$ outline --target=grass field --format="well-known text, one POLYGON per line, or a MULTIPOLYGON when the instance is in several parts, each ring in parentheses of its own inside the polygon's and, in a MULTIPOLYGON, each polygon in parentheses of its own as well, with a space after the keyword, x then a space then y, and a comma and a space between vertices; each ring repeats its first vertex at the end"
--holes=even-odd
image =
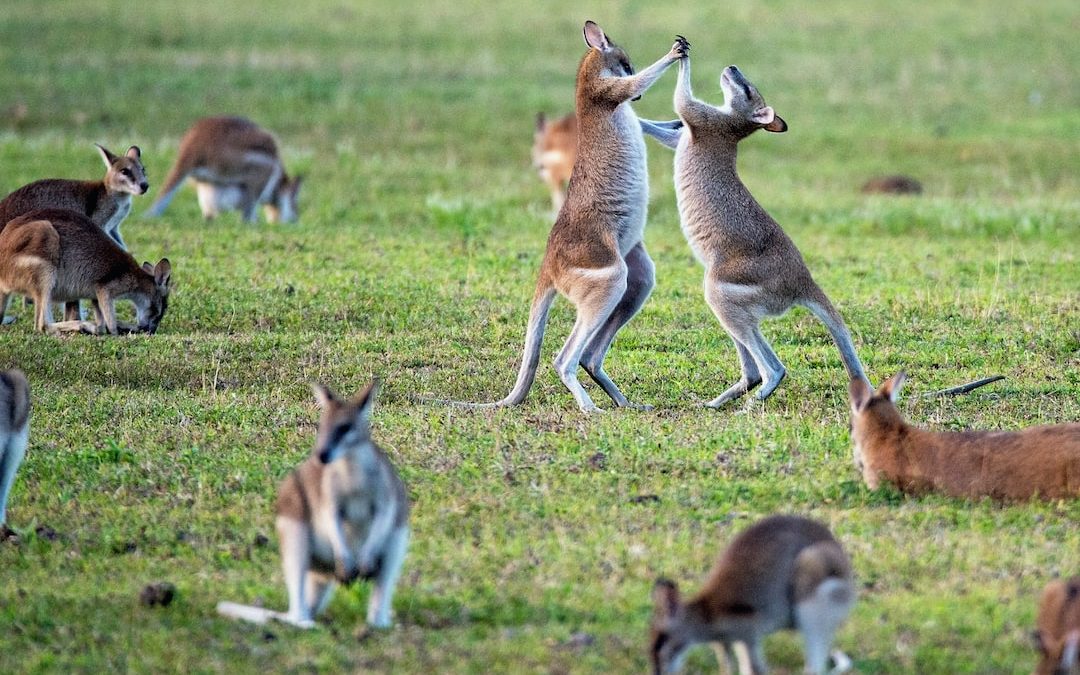
MULTIPOLYGON (((843 313, 875 383, 904 367, 911 377, 901 409, 916 423, 936 429, 1019 426, 1080 419, 1080 13, 1072 0, 1048 0, 1020 9, 998 2, 645 3, 371 2, 156 3, 8 0, 0 31, 0 194, 46 176, 99 177, 104 171, 91 143, 141 146, 152 186, 122 230, 139 260, 172 259, 175 285, 169 313, 154 337, 56 339, 34 333, 28 310, 0 333, 0 366, 26 370, 34 396, 31 446, 11 496, 9 519, 23 541, 0 545, 0 672, 257 672, 276 671, 513 672, 642 672, 652 581, 663 573, 694 591, 725 542, 754 519, 777 511, 807 514, 828 523, 853 557, 861 598, 836 642, 864 673, 1025 673, 1036 661, 1028 640, 1038 591, 1050 577, 1080 572, 1080 500, 1012 506, 866 490, 852 467, 844 373, 825 329, 801 309, 764 326, 790 374, 770 400, 711 412, 699 406, 738 378, 736 354, 701 297, 701 272, 679 232, 669 151, 649 140, 652 199, 646 243, 657 265, 658 287, 640 315, 620 334, 608 359, 608 372, 631 397, 657 409, 582 416, 548 364, 573 321, 565 301, 553 310, 539 378, 524 407, 494 412, 464 411, 418 403, 418 396, 490 401, 507 393, 517 368, 526 314, 551 217, 545 189, 528 164, 534 114, 569 111, 584 18, 595 19, 644 67, 667 51, 676 32, 693 42, 695 92, 717 103, 722 66, 737 63, 792 129, 747 140, 739 162, 745 181, 801 248, 817 279, 843 313), (409 487, 414 506, 412 543, 395 604, 397 627, 359 640, 367 588, 339 591, 318 631, 254 627, 216 617, 219 599, 286 607, 271 512, 277 483, 312 447, 317 412, 307 383, 318 380, 350 394, 375 375, 385 380, 373 425, 409 487), (199 115, 245 113, 278 133, 289 169, 307 174, 299 225, 244 225, 235 214, 204 224, 191 189, 182 190, 161 220, 142 220, 188 126, 199 115), (866 197, 857 188, 872 175, 914 174, 927 188, 918 198, 866 197), (1008 380, 962 398, 925 399, 924 392, 997 372, 1008 380), (139 605, 141 587, 159 579, 176 584, 179 598, 164 610, 139 605)), ((674 68, 636 106, 642 117, 670 118, 674 68)), ((800 672, 798 640, 778 634, 766 646, 775 673, 800 672)), ((714 670, 713 653, 702 648, 688 662, 689 672, 714 670)))

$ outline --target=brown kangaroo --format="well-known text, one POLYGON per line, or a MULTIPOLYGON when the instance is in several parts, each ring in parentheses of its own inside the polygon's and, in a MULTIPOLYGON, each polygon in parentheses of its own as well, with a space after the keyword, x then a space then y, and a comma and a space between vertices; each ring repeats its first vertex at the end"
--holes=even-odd
POLYGON ((1033 634, 1035 645, 1042 656, 1033 675, 1080 675, 1080 575, 1067 580, 1056 580, 1049 583, 1042 592, 1037 619, 1037 628, 1033 634))

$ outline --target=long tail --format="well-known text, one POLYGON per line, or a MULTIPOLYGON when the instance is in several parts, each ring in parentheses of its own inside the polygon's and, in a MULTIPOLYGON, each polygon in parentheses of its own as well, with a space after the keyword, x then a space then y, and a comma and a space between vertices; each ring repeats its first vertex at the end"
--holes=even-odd
POLYGON ((243 620, 261 625, 265 624, 272 620, 287 620, 287 614, 259 607, 243 605, 237 603, 222 601, 217 606, 218 613, 229 618, 243 620))
POLYGON ((504 398, 498 402, 476 403, 431 399, 427 401, 459 407, 478 409, 488 409, 520 404, 524 401, 534 381, 539 361, 541 348, 550 308, 557 291, 548 279, 542 276, 537 285, 530 311, 521 363, 515 384, 511 392, 504 398))
POLYGON ((161 188, 160 194, 148 211, 144 213, 144 217, 158 217, 163 213, 190 172, 190 168, 182 156, 177 158, 176 162, 170 170, 161 188))
POLYGON ((818 297, 803 301, 803 305, 813 313, 825 326, 830 333, 839 351, 841 359, 850 379, 862 379, 869 384, 869 380, 857 355, 849 332, 842 318, 822 291, 818 297))

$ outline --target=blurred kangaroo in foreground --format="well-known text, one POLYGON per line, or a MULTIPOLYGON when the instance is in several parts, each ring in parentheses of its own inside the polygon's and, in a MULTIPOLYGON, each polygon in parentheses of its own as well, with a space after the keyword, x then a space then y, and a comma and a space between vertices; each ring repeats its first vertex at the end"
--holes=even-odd
POLYGON ((843 319, 811 276, 798 249, 776 221, 759 204, 739 178, 736 168, 737 144, 759 129, 780 133, 788 127, 735 65, 724 69, 720 82, 725 102, 721 108, 696 100, 691 91, 689 57, 681 60, 673 104, 684 126, 675 136, 675 185, 682 230, 696 257, 705 266, 705 300, 734 342, 741 368, 742 379, 705 405, 716 408, 761 384, 756 398, 764 401, 784 379, 786 370, 760 330, 763 317, 781 315, 795 305, 803 305, 825 324, 836 344, 848 375, 868 382, 843 319))
POLYGON ((796 629, 804 639, 805 673, 843 672, 851 662, 841 651, 832 652, 835 669, 826 671, 833 636, 850 612, 856 598, 849 558, 827 528, 816 521, 795 516, 768 516, 737 535, 718 560, 697 595, 684 603, 675 582, 660 578, 653 588, 654 611, 650 634, 650 656, 655 674, 678 672, 689 648, 698 643, 718 643, 717 658, 725 657, 732 672, 763 674, 767 669, 763 651, 763 638, 780 629, 796 629))
POLYGON ((884 479, 906 493, 937 491, 955 497, 970 498, 987 497, 1010 500, 1023 500, 1031 498, 1062 499, 1080 495, 1080 423, 1033 427, 1017 431, 931 432, 914 427, 904 420, 895 405, 906 376, 901 372, 886 381, 875 392, 864 380, 852 380, 850 387, 855 464, 869 488, 876 489, 884 479))
MULTIPOLYGON (((10 221, 33 210, 53 208, 76 211, 86 216, 105 232, 123 249, 127 248, 120 233, 120 225, 131 210, 132 196, 145 194, 150 187, 141 160, 141 150, 136 146, 131 146, 123 156, 115 155, 101 145, 95 144, 106 166, 106 174, 101 181, 87 181, 63 179, 47 179, 36 181, 15 190, 0 202, 0 230, 10 221)), ((67 303, 65 319, 79 319, 78 302, 67 303)))
POLYGON ((654 267, 642 243, 648 200, 648 179, 642 121, 629 105, 653 84, 669 66, 688 52, 690 46, 681 36, 664 57, 636 75, 625 51, 613 43, 596 23, 586 21, 583 34, 589 49, 580 64, 576 83, 577 155, 565 202, 550 233, 530 312, 522 361, 513 390, 500 402, 483 404, 458 404, 473 407, 494 407, 521 404, 535 379, 548 312, 557 292, 567 296, 577 310, 575 325, 555 361, 555 369, 583 412, 599 411, 578 380, 577 371, 580 365, 620 408, 631 404, 603 369, 603 360, 618 330, 638 312, 654 286, 654 267))
POLYGON ((314 391, 322 409, 315 451, 280 484, 277 503, 277 525, 284 576, 290 602, 287 614, 223 601, 217 608, 222 615, 260 623, 275 619, 309 629, 331 599, 335 580, 346 585, 360 578, 373 580, 374 586, 370 598, 366 622, 373 627, 390 627, 391 600, 407 548, 409 504, 403 483, 386 454, 370 438, 370 415, 378 382, 372 382, 353 401, 343 401, 327 388, 316 384, 314 391))
POLYGON ((1056 580, 1049 583, 1042 593, 1037 620, 1037 628, 1033 634, 1035 645, 1042 655, 1033 675, 1080 675, 1080 575, 1067 580, 1056 580))
POLYGON ((29 388, 25 375, 19 370, 14 369, 0 372, 0 542, 10 533, 6 518, 7 500, 14 482, 16 472, 23 460, 28 441, 30 406, 29 388))
POLYGON ((240 117, 208 117, 199 120, 187 131, 181 140, 177 159, 166 178, 159 196, 146 215, 160 217, 186 178, 194 178, 200 207, 205 218, 210 220, 225 210, 239 210, 247 222, 257 221, 257 208, 262 203, 268 221, 290 223, 297 219, 297 197, 302 181, 301 177, 291 178, 286 174, 274 136, 251 121, 240 117))
POLYGON ((114 304, 117 299, 129 299, 134 303, 138 321, 136 330, 154 334, 166 310, 171 281, 171 264, 164 257, 155 267, 146 262, 140 268, 135 259, 83 214, 63 209, 45 209, 31 212, 9 222, 0 235, 0 319, 5 314, 10 294, 16 292, 29 296, 35 303, 35 327, 43 332, 80 331, 119 333, 114 304), (91 329, 86 322, 74 320, 53 324, 51 314, 51 302, 76 302, 82 298, 92 299, 97 322, 91 329))

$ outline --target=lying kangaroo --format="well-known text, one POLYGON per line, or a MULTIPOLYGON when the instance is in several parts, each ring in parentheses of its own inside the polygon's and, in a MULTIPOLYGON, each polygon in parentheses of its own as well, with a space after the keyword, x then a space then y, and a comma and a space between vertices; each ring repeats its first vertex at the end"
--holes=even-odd
POLYGON ((24 374, 18 369, 0 372, 0 542, 10 533, 6 518, 7 500, 14 482, 16 472, 23 460, 28 441, 29 429, 30 401, 28 384, 24 374))
POLYGON ((583 29, 588 50, 580 64, 576 84, 577 156, 566 200, 550 233, 530 311, 523 354, 516 382, 510 394, 499 402, 482 404, 456 404, 472 407, 498 407, 523 403, 535 378, 548 312, 557 292, 563 294, 575 305, 577 315, 574 327, 555 360, 555 369, 583 412, 599 411, 577 378, 581 366, 619 407, 631 404, 603 369, 603 361, 617 332, 638 312, 654 286, 654 267, 642 243, 648 202, 648 179, 643 131, 647 123, 636 116, 630 104, 652 85, 670 65, 687 53, 690 45, 680 36, 666 55, 636 75, 624 50, 613 43, 598 25, 588 20, 583 29))
POLYGON ((1033 675, 1080 675, 1080 575, 1067 580, 1054 580, 1044 588, 1039 607, 1036 629, 1033 634, 1035 645, 1042 655, 1033 675))
POLYGON ((884 382, 876 392, 863 380, 852 380, 850 387, 855 464, 869 488, 876 489, 884 479, 906 493, 937 491, 955 497, 974 498, 986 496, 998 499, 1021 500, 1032 498, 1058 499, 1080 496, 1080 423, 1033 427, 1014 432, 998 431, 932 432, 913 427, 904 420, 895 405, 906 376, 902 371, 884 382))
POLYGON ((844 321, 812 277, 794 243, 750 193, 736 172, 736 144, 759 129, 783 133, 788 127, 735 65, 727 67, 720 81, 726 103, 719 108, 693 98, 690 82, 690 62, 688 57, 681 60, 674 100, 675 108, 685 128, 673 136, 677 142, 674 162, 676 194, 682 230, 696 257, 705 266, 705 300, 734 342, 741 366, 742 379, 705 405, 716 408, 762 384, 756 398, 764 401, 786 376, 785 368, 761 332, 760 323, 764 317, 783 314, 795 304, 808 308, 829 329, 850 378, 867 380, 844 321))
MULTIPOLYGON (((805 672, 825 673, 834 633, 847 617, 856 598, 850 562, 843 549, 825 526, 812 520, 795 516, 768 516, 736 536, 719 559, 695 598, 682 602, 676 583, 660 578, 653 587, 654 613, 651 624, 650 656, 656 675, 678 671, 689 648, 698 643, 719 643, 733 672, 763 674, 767 669, 761 644, 767 635, 781 629, 798 629, 804 640, 805 672)), ((851 661, 839 651, 832 653, 836 667, 832 672, 842 672, 851 661)))
POLYGON ((533 164, 550 190, 554 211, 558 213, 565 201, 565 187, 569 182, 576 157, 577 139, 577 127, 576 116, 572 113, 553 121, 548 121, 544 113, 538 113, 536 121, 532 151, 533 164))
POLYGON ((16 292, 29 296, 35 302, 35 327, 40 331, 89 330, 86 322, 75 320, 53 325, 51 314, 51 302, 69 302, 91 297, 97 321, 91 332, 119 334, 114 304, 116 299, 129 299, 134 303, 138 320, 137 330, 154 334, 166 310, 171 280, 171 262, 163 258, 155 267, 145 262, 141 268, 133 258, 82 213, 60 209, 45 209, 31 212, 9 222, 0 235, 0 320, 5 314, 10 293, 16 292))
POLYGON ((409 504, 405 489, 391 461, 370 438, 370 415, 377 383, 373 382, 353 400, 345 402, 321 384, 313 389, 322 409, 315 451, 281 483, 277 503, 277 525, 285 580, 290 601, 287 614, 223 601, 217 606, 220 614, 259 623, 274 619, 309 629, 331 599, 335 580, 346 585, 360 578, 374 580, 366 621, 373 627, 390 627, 391 600, 407 547, 409 504))
POLYGON ((191 177, 195 181, 200 207, 205 218, 210 220, 225 210, 239 210, 247 222, 256 222, 258 205, 263 204, 268 221, 290 223, 297 219, 297 197, 303 177, 290 178, 286 173, 274 137, 251 121, 240 117, 209 117, 198 120, 185 134, 181 140, 177 159, 166 178, 160 195, 146 215, 160 216, 186 178, 191 177))

